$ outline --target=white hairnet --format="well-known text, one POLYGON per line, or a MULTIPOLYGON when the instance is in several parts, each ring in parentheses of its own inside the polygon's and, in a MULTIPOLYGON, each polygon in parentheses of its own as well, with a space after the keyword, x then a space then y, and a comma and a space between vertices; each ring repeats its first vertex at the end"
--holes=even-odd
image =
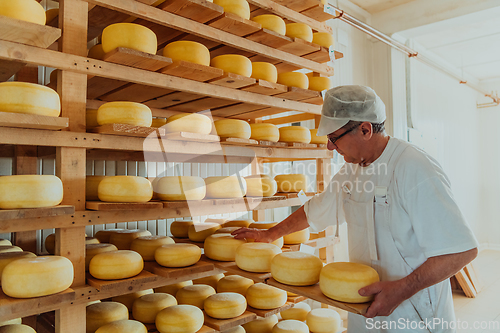
POLYGON ((325 93, 320 122, 317 134, 319 136, 327 135, 339 129, 350 121, 367 121, 373 123, 381 123, 386 120, 385 105, 377 95, 374 90, 366 86, 354 85, 347 85, 333 88, 329 90, 325 93))

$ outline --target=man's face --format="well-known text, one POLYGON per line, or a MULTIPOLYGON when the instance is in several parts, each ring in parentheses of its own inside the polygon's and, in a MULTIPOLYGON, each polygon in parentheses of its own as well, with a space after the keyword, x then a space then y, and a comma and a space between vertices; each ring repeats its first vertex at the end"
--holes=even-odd
POLYGON ((355 127, 347 128, 341 128, 334 132, 327 135, 328 138, 327 149, 332 150, 336 150, 339 154, 343 156, 344 160, 349 163, 355 163, 357 164, 363 162, 360 146, 360 142, 358 136, 359 132, 358 129, 359 125, 355 127))

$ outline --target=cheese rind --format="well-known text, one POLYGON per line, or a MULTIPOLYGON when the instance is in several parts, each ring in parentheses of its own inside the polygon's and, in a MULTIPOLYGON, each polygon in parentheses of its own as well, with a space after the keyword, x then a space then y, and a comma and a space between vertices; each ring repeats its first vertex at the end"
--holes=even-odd
POLYGON ((123 230, 117 230, 112 233, 109 238, 109 243, 114 245, 120 250, 129 250, 132 243, 136 238, 146 236, 151 236, 151 232, 147 230, 133 229, 125 229, 123 230))
MULTIPOLYGON (((282 319, 287 320, 293 319, 294 320, 302 321, 302 322, 306 320, 308 314, 311 310, 311 308, 308 304, 304 302, 302 302, 295 304, 294 307, 283 311, 280 313, 282 318, 282 319)), ((337 332, 335 331, 328 331, 331 332, 337 332)))
POLYGON ((203 284, 196 284, 194 285, 186 286, 180 289, 176 294, 176 298, 179 304, 186 304, 195 306, 203 310, 204 308, 204 301, 211 295, 215 294, 216 292, 212 286, 203 284))
POLYGON ((307 177, 302 174, 285 174, 281 175, 274 176, 278 186, 278 192, 291 193, 296 193, 302 190, 306 193, 307 187, 307 177))
POLYGON ((206 187, 203 178, 194 176, 169 176, 159 178, 155 185, 154 191, 160 200, 171 201, 196 200, 202 200, 206 195, 206 187))
MULTIPOLYGON (((6 112, 32 114, 39 115, 57 117, 60 115, 61 109, 60 97, 56 91, 46 86, 36 84, 21 82, 0 82, 0 112, 6 112)), ((16 1, 6 0, 9 1, 14 2, 16 1)))
POLYGON ((310 130, 311 134, 311 139, 310 143, 317 144, 326 144, 328 143, 328 139, 326 135, 322 136, 317 136, 317 129, 312 129, 310 130))
POLYGON ((112 298, 112 301, 124 304, 128 309, 131 312, 133 308, 133 304, 136 299, 144 295, 150 294, 154 293, 152 289, 148 289, 144 290, 128 294, 117 296, 112 298))
POLYGON ((213 67, 222 69, 224 72, 238 74, 247 77, 251 77, 252 73, 252 63, 250 59, 242 55, 234 54, 223 54, 215 57, 211 59, 210 65, 213 67))
POLYGON ((98 303, 95 303, 86 307, 86 333, 94 333, 98 328, 107 324, 113 322, 121 320, 126 320, 129 318, 129 314, 128 310, 126 306, 120 303, 116 302, 102 302, 98 303))
MULTIPOLYGON (((264 80, 269 82, 276 83, 277 81, 278 74, 276 66, 270 63, 264 62, 252 62, 252 74, 251 76, 252 78, 264 80)), ((271 125, 273 124, 268 124, 271 125)))
POLYGON ((286 24, 286 36, 293 38, 298 38, 311 42, 313 41, 313 33, 311 27, 310 28, 307 24, 301 23, 288 23, 290 24, 286 24))
POLYGON ((311 139, 311 134, 309 129, 305 127, 301 126, 287 126, 279 128, 280 136, 280 142, 301 143, 310 143, 311 139))
POLYGON ((320 259, 313 255, 301 252, 286 252, 275 256, 272 260, 271 265, 271 274, 275 280, 284 284, 298 286, 304 286, 316 284, 319 280, 320 273, 323 265, 320 259))
POLYGON ((10 263, 16 260, 24 258, 33 258, 37 257, 36 255, 31 252, 25 251, 21 252, 10 252, 0 253, 0 284, 1 282, 1 278, 4 268, 10 263))
POLYGON ((315 32, 314 34, 313 32, 313 37, 312 42, 321 46, 328 48, 331 46, 334 47, 335 43, 333 36, 329 33, 325 32, 315 32))
POLYGON ((105 55, 105 52, 103 51, 102 44, 97 44, 88 50, 88 58, 91 58, 99 60, 103 60, 105 55))
POLYGON ((156 54, 157 46, 157 38, 155 33, 150 29, 141 25, 132 23, 117 23, 106 26, 102 33, 102 45, 104 53, 108 53, 119 47, 122 47, 144 52, 151 54, 156 54))
POLYGON ((154 323, 157 314, 162 310, 170 306, 177 305, 177 301, 175 297, 169 294, 165 293, 154 293, 150 294, 144 295, 135 300, 133 304, 133 308, 132 312, 134 319, 135 319, 143 323, 154 323))
POLYGON ((324 90, 328 90, 332 88, 332 83, 329 77, 309 77, 309 84, 308 88, 309 90, 318 91, 320 92, 324 90))
POLYGON ((10 324, 6 325, 0 326, 0 333, 37 333, 34 329, 27 325, 19 324, 10 324))
POLYGON ((240 17, 249 20, 250 18, 250 8, 248 2, 245 0, 213 0, 213 4, 214 3, 224 8, 224 12, 228 13, 232 13, 239 16, 240 17))
POLYGON ((206 66, 210 66, 210 52, 206 46, 200 43, 195 42, 191 41, 176 41, 170 43, 164 48, 163 52, 163 56, 167 57, 174 61, 185 61, 202 65, 206 66))
POLYGON ((136 252, 128 250, 120 250, 116 251, 112 251, 98 254, 91 259, 89 266, 89 272, 93 277, 104 280, 112 280, 123 279, 135 276, 143 270, 144 264, 142 257, 136 252))
POLYGON ((206 238, 215 233, 215 231, 221 228, 220 224, 216 223, 212 223, 206 222, 204 223, 195 223, 189 227, 188 232, 188 236, 191 241, 196 242, 204 242, 206 238))
POLYGON ((236 249, 235 260, 237 266, 241 269, 246 271, 260 273, 271 272, 271 262, 274 257, 282 252, 278 246, 268 243, 244 243, 236 249))
POLYGON ((304 243, 308 241, 310 237, 310 232, 309 227, 305 229, 301 230, 284 236, 284 244, 291 245, 304 243))
POLYGON ((272 124, 264 123, 254 123, 250 124, 251 130, 251 139, 269 141, 274 142, 278 142, 280 134, 279 129, 276 125, 272 124))
POLYGON ((210 296, 205 300, 204 305, 204 309, 207 315, 213 318, 220 319, 228 319, 237 317, 243 314, 246 310, 247 304, 246 300, 244 296, 238 293, 230 292, 222 292, 210 296))
POLYGON ((133 102, 109 102, 99 106, 97 113, 97 121, 99 125, 114 124, 126 124, 135 126, 150 127, 152 122, 152 113, 150 108, 144 104, 133 102))
POLYGON ((280 307, 284 305, 287 300, 287 296, 286 291, 267 285, 263 283, 257 283, 248 288, 246 296, 248 305, 257 309, 272 309, 280 307))
POLYGON ((170 231, 173 236, 179 238, 188 238, 188 231, 190 226, 194 224, 194 221, 173 221, 170 226, 170 231))
POLYGON ((286 34, 286 24, 284 20, 280 17, 276 15, 269 14, 265 14, 263 15, 259 15, 252 18, 252 21, 254 21, 261 24, 262 28, 264 28, 275 32, 279 34, 284 35, 286 34))
POLYGON ((89 265, 92 258, 96 255, 100 253, 109 252, 118 250, 116 246, 112 244, 104 243, 101 243, 97 244, 88 244, 86 245, 85 258, 85 268, 87 272, 89 269, 89 265))
POLYGON ((241 198, 245 196, 247 191, 247 185, 245 179, 240 177, 234 176, 216 176, 205 178, 206 190, 207 192, 206 197, 209 198, 219 199, 228 198, 241 198))
POLYGON ((284 320, 279 322, 273 327, 272 332, 273 333, 309 333, 309 329, 307 325, 303 322, 296 320, 284 320))
POLYGON ((233 235, 227 234, 213 234, 205 239, 204 246, 204 252, 207 257, 213 260, 222 261, 234 261, 235 257, 236 249, 241 245, 245 243, 245 240, 235 239, 233 235))
POLYGON ((247 190, 246 197, 270 197, 277 193, 277 182, 270 177, 266 175, 253 175, 245 177, 245 180, 247 184, 247 190))
POLYGON ((270 316, 265 318, 260 317, 254 320, 243 325, 244 328, 246 333, 272 333, 272 328, 278 323, 278 319, 277 315, 274 314, 270 316))
POLYGON ((332 309, 322 308, 318 308, 313 310, 308 313, 306 319, 306 323, 312 333, 325 333, 338 332, 341 327, 341 318, 338 312, 332 309))
POLYGON ((152 185, 149 180, 143 177, 133 176, 111 176, 104 179, 99 183, 98 190, 98 196, 101 201, 108 202, 125 202, 134 203, 147 202, 152 199, 153 193, 152 185))
POLYGON ((63 186, 62 182, 58 177, 50 175, 14 175, 10 176, 0 176, 0 187, 3 191, 0 191, 0 209, 12 209, 31 208, 49 207, 59 205, 63 198, 63 186))
POLYGON ((174 244, 174 240, 167 236, 156 235, 154 236, 142 236, 137 238, 133 240, 131 244, 130 249, 140 254, 144 261, 155 261, 155 251, 163 245, 174 244))
POLYGON ((285 85, 291 87, 295 87, 304 89, 308 89, 309 84, 309 80, 306 74, 305 74, 298 72, 284 72, 278 74, 278 78, 277 83, 285 85))
POLYGON ((211 286, 215 290, 217 287, 218 281, 220 281, 220 279, 224 278, 224 274, 222 273, 218 274, 196 279, 193 280, 193 284, 202 284, 211 286))
POLYGON ((214 122, 215 130, 216 128, 217 135, 223 138, 236 138, 249 139, 251 136, 251 127, 249 123, 243 120, 235 119, 221 119, 223 120, 218 120, 214 122))
POLYGON ((212 129, 212 123, 211 119, 207 116, 202 114, 193 113, 185 114, 186 113, 174 115, 169 117, 165 126, 163 126, 167 133, 178 132, 187 132, 194 133, 203 134, 207 135, 211 133, 212 129))
POLYGON ((156 249, 154 256, 157 263, 165 267, 186 267, 194 264, 200 260, 201 256, 201 249, 197 246, 193 244, 181 243, 171 244, 164 245, 156 249))
POLYGON ((20 20, 42 25, 46 25, 46 16, 44 8, 37 1, 33 0, 18 0, 14 1, 10 0, 0 0, 0 16, 5 16, 20 20))
POLYGON ((108 176, 86 176, 86 185, 85 189, 86 195, 86 200, 89 201, 95 201, 99 200, 98 193, 98 187, 101 181, 107 177, 108 176))
POLYGON ((153 290, 157 293, 167 293, 175 297, 176 294, 178 290, 185 286, 192 285, 193 285, 192 280, 187 280, 189 281, 185 281, 172 284, 156 288, 153 290))
POLYGON ((118 320, 120 321, 115 321, 102 326, 97 329, 95 333, 147 333, 148 331, 145 325, 139 321, 133 320, 118 320))
POLYGON ((199 308, 189 305, 175 305, 162 310, 158 314, 155 321, 156 327, 160 333, 195 333, 202 328, 204 320, 204 314, 199 308))
POLYGON ((229 292, 241 294, 241 295, 245 296, 247 290, 250 286, 254 284, 254 281, 250 279, 237 275, 230 275, 224 277, 218 281, 217 286, 217 293, 229 292))

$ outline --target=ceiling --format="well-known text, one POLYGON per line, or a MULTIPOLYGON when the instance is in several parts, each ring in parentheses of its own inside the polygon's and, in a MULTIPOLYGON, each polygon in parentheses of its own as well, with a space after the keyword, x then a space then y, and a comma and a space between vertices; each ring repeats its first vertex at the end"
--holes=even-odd
POLYGON ((404 4, 414 1, 412 0, 351 0, 349 1, 365 10, 370 13, 375 13, 398 6, 404 4))

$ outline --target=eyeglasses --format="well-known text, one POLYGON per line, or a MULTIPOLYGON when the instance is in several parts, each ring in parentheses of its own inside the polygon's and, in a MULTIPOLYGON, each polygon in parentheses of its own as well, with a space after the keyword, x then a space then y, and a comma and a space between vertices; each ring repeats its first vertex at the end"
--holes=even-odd
POLYGON ((335 138, 328 137, 328 140, 334 145, 336 145, 336 142, 341 138, 347 134, 351 132, 358 127, 356 126, 351 128, 350 129, 343 133, 339 136, 335 138))

